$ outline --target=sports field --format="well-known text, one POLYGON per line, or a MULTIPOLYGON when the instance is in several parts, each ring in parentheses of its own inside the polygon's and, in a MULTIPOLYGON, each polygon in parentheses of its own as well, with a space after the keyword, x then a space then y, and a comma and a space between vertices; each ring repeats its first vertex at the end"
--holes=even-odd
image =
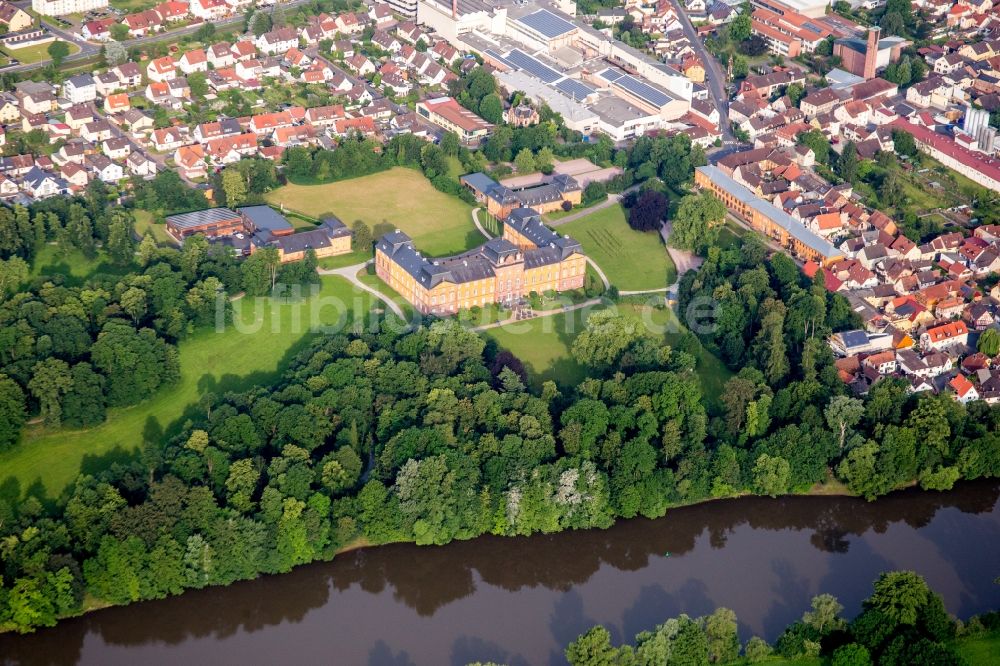
POLYGON ((387 171, 367 176, 320 185, 305 185, 287 184, 267 194, 267 202, 316 218, 331 212, 349 226, 361 219, 373 229, 376 237, 394 229, 400 229, 412 237, 418 249, 433 257, 460 252, 480 244, 483 239, 472 223, 470 207, 459 199, 436 190, 422 174, 412 169, 397 167, 387 171))
POLYGON ((48 497, 54 497, 81 472, 97 471, 117 460, 125 460, 135 455, 144 438, 158 438, 176 432, 186 416, 198 411, 196 403, 204 393, 240 390, 271 381, 308 339, 312 321, 328 327, 365 314, 371 305, 371 296, 338 277, 326 275, 317 294, 293 303, 269 298, 247 298, 233 302, 237 325, 227 325, 220 332, 214 329, 202 330, 178 344, 182 380, 142 403, 129 408, 110 410, 108 420, 95 428, 79 430, 33 428, 27 431, 21 444, 0 456, 0 485, 4 485, 4 494, 13 494, 7 478, 16 478, 19 494, 37 483, 48 497))
POLYGON ((673 283, 676 278, 676 270, 658 233, 654 232, 638 232, 628 226, 624 211, 620 205, 613 205, 554 228, 560 233, 571 235, 581 243, 585 251, 603 270, 612 284, 622 291, 633 290, 662 289, 673 283))

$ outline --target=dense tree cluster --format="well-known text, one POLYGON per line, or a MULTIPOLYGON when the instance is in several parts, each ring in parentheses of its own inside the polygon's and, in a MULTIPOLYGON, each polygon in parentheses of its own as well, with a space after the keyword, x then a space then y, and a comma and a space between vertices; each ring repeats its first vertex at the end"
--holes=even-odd
POLYGON ((176 342, 196 328, 226 321, 229 314, 227 294, 243 290, 252 295, 269 295, 276 281, 292 285, 317 280, 315 255, 310 251, 303 262, 281 265, 276 250, 267 248, 240 263, 229 248, 210 245, 203 236, 188 237, 180 249, 158 247, 149 236, 136 247, 131 213, 101 204, 108 198, 102 187, 92 187, 85 197, 74 199, 51 198, 30 207, 0 208, 0 450, 16 443, 27 414, 37 414, 47 426, 89 427, 104 421, 107 408, 133 405, 149 397, 179 376, 176 342), (60 274, 29 278, 28 261, 47 243, 55 243, 56 261, 74 251, 94 258, 100 248, 114 265, 89 277, 81 284, 60 274))
POLYGON ((874 385, 864 401, 850 396, 838 375, 826 340, 831 332, 858 325, 845 299, 826 290, 819 279, 810 283, 787 255, 777 253, 768 259, 763 249, 748 239, 740 250, 710 249, 707 261, 697 273, 690 273, 681 280, 681 311, 710 303, 715 316, 700 340, 738 373, 725 384, 722 414, 710 421, 709 434, 718 441, 711 492, 724 495, 742 489, 774 496, 822 482, 831 466, 852 491, 872 500, 917 479, 927 489, 949 489, 958 479, 1000 475, 1000 410, 980 402, 963 405, 944 395, 912 395, 901 380, 886 378, 874 385))
MULTIPOLYGON (((609 311, 593 313, 571 350, 590 375, 569 395, 548 381, 538 393, 527 390, 524 365, 453 321, 441 321, 407 334, 374 325, 317 340, 299 354, 279 384, 243 392, 204 396, 180 433, 164 443, 151 437, 135 460, 80 478, 48 514, 32 496, 12 506, 0 502, 0 537, 5 553, 0 602, 0 624, 24 631, 79 611, 85 593, 112 604, 161 597, 192 587, 227 583, 333 556, 339 548, 357 541, 374 544, 405 540, 434 545, 483 534, 514 535, 608 526, 618 517, 662 516, 669 505, 746 491, 776 495, 817 482, 839 460, 850 486, 864 493, 865 461, 894 463, 900 456, 880 449, 891 436, 941 461, 923 481, 932 489, 950 486, 954 455, 962 475, 999 475, 995 433, 969 439, 977 431, 996 433, 996 415, 985 405, 971 418, 951 401, 876 394, 865 404, 845 396, 817 338, 831 325, 833 306, 779 259, 712 251, 696 282, 724 296, 736 283, 747 319, 735 330, 745 343, 726 352, 749 365, 728 383, 719 415, 709 413, 695 369, 699 340, 688 334, 673 349, 645 331, 634 318, 609 311), (866 420, 886 426, 874 445, 862 441, 861 409, 866 420)), ((711 621, 720 634, 703 646, 701 621, 683 620, 669 631, 686 633, 696 654, 733 654, 726 616, 711 621)), ((75 381, 58 381, 60 366, 45 383, 64 413, 75 381)), ((108 323, 107 335, 140 338, 127 313, 108 323)), ((161 280, 183 267, 166 261, 150 267, 161 280)), ((12 385, 0 380, 0 405, 9 400, 12 385)), ((141 313, 142 323, 156 325, 158 314, 141 313)), ((105 356, 94 351, 90 361, 105 369, 105 356)), ((877 491, 886 492, 897 483, 888 480, 877 491)))
POLYGON ((565 655, 571 666, 661 666, 666 665, 705 666, 712 664, 759 663, 769 661, 775 654, 788 660, 824 656, 835 666, 909 666, 913 664, 955 664, 963 661, 950 644, 960 630, 964 636, 975 637, 1000 630, 1000 618, 994 613, 972 618, 967 625, 961 625, 946 613, 940 596, 929 589, 923 578, 912 572, 900 571, 882 574, 875 582, 873 593, 864 601, 862 613, 849 622, 841 617, 843 606, 829 593, 812 598, 811 609, 784 631, 773 647, 757 636, 751 637, 741 649, 735 612, 721 607, 709 615, 697 618, 681 615, 635 636, 634 644, 613 647, 610 633, 602 626, 595 626, 566 647, 565 655))

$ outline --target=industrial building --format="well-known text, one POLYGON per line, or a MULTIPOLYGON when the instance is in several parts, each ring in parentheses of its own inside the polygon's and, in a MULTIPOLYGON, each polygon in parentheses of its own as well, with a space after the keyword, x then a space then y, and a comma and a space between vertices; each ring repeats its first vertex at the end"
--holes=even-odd
POLYGON ((689 111, 693 92, 692 81, 672 67, 574 18, 575 6, 572 2, 549 4, 536 1, 490 5, 480 0, 418 0, 417 21, 432 28, 459 48, 476 52, 495 70, 495 75, 505 92, 522 91, 533 102, 545 104, 562 115, 569 128, 587 134, 601 131, 617 141, 624 141, 654 130, 667 128, 689 111))

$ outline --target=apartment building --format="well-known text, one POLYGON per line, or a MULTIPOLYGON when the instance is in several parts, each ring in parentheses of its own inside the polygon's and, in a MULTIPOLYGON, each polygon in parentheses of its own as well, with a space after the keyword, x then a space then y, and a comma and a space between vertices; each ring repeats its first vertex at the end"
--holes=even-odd
POLYGON ((32 9, 39 14, 47 16, 60 16, 70 14, 84 13, 95 10, 104 8, 109 6, 109 0, 32 0, 32 9))

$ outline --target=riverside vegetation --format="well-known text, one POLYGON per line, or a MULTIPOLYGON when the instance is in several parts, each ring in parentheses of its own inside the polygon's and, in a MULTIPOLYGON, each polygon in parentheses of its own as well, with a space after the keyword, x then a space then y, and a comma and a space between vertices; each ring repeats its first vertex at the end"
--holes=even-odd
POLYGON ((899 666, 973 664, 987 664, 976 652, 979 645, 1000 647, 1000 613, 992 612, 971 618, 966 624, 955 620, 946 613, 941 597, 929 588, 923 578, 912 572, 898 571, 882 574, 874 584, 872 593, 863 603, 862 612, 850 622, 839 616, 843 607, 832 594, 821 594, 812 599, 811 608, 796 622, 785 629, 773 647, 759 637, 753 636, 742 647, 737 634, 737 617, 731 610, 721 607, 708 616, 697 618, 681 615, 637 635, 633 645, 612 646, 610 633, 602 626, 594 627, 568 646, 564 654, 572 666, 625 666, 790 663, 806 665, 828 663, 832 666, 899 666), (777 662, 776 657, 794 661, 777 662))
POLYGON ((587 375, 572 392, 549 381, 532 392, 520 361, 449 319, 409 332, 373 320, 349 333, 319 337, 298 353, 278 383, 207 397, 176 437, 144 443, 140 456, 79 478, 49 509, 33 497, 0 504, 0 547, 4 551, 0 624, 24 632, 95 606, 159 598, 191 588, 225 584, 331 557, 345 547, 403 541, 437 545, 482 534, 517 535, 609 526, 617 518, 661 516, 673 505, 747 493, 775 495, 808 490, 834 473, 854 491, 872 498, 917 480, 926 488, 948 488, 956 479, 1000 475, 997 429, 1000 410, 978 402, 965 407, 943 396, 912 395, 888 381, 864 400, 848 397, 822 339, 851 315, 834 297, 749 241, 740 249, 710 249, 704 267, 683 281, 683 301, 708 288, 722 301, 715 332, 685 336, 672 348, 614 309, 593 313, 571 348, 587 375), (701 344, 717 347, 725 360, 745 366, 728 382, 718 414, 708 409, 695 368, 695 354, 701 344), (750 313, 742 326, 731 324, 730 292, 739 292, 750 313))

